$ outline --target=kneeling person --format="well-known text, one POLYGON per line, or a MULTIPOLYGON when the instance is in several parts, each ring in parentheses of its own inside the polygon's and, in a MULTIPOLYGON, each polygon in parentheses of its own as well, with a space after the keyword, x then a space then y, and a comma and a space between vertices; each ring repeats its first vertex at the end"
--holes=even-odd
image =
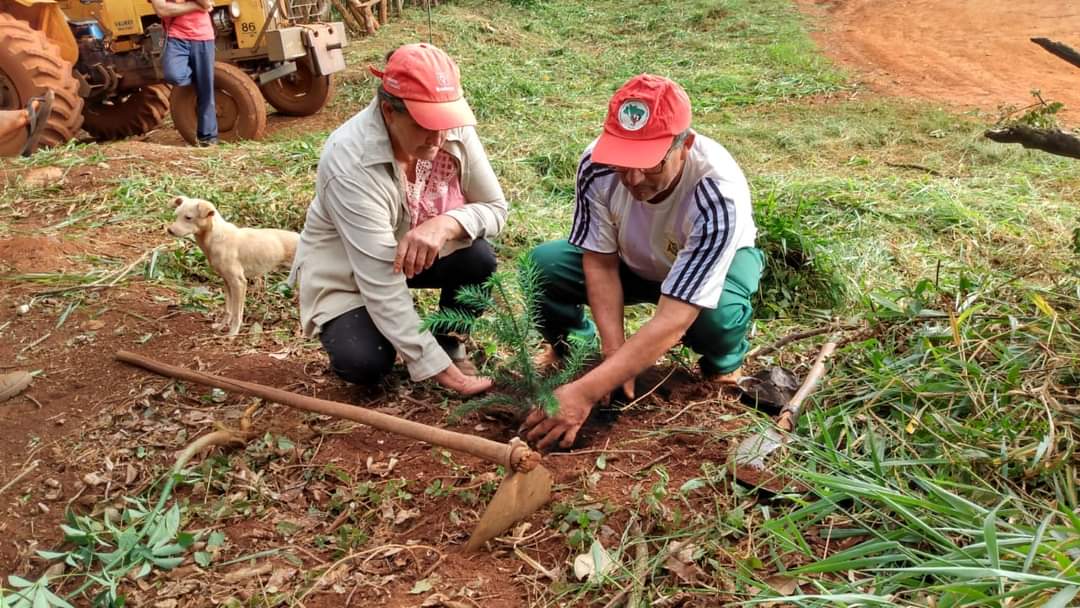
MULTIPOLYGON (((315 198, 309 208, 293 268, 293 277, 299 280, 301 321, 306 336, 318 335, 329 356, 332 369, 343 379, 360 384, 377 383, 389 372, 398 353, 416 382, 430 378, 466 396, 490 389, 492 380, 463 373, 470 365, 457 338, 423 331, 409 288, 440 288, 440 307, 464 309, 454 298, 462 287, 482 283, 495 271, 496 258, 486 238, 498 234, 506 220, 507 202, 474 128, 475 119, 461 91, 458 67, 443 51, 426 43, 401 46, 390 55, 384 71, 371 70, 381 81, 372 103, 329 136, 318 166, 315 198)), ((482 311, 463 309, 471 315, 482 311)))
POLYGON ((751 320, 751 298, 757 290, 763 264, 763 254, 754 247, 756 234, 747 182, 737 163, 721 145, 691 129, 691 102, 681 86, 664 77, 642 74, 628 81, 611 99, 602 135, 585 150, 577 171, 576 206, 569 240, 545 242, 531 252, 543 276, 541 315, 545 337, 557 349, 569 332, 592 339, 598 331, 604 362, 581 378, 556 390, 560 413, 551 419, 538 409, 525 421, 529 440, 540 440, 540 448, 556 443, 569 448, 593 406, 621 385, 632 398, 634 378, 681 340, 701 356, 700 367, 705 378, 722 382, 735 380, 749 346, 745 336, 751 320), (624 305, 657 302, 656 314, 627 340, 624 328, 624 305), (583 306, 589 304, 596 325, 586 319, 583 306))

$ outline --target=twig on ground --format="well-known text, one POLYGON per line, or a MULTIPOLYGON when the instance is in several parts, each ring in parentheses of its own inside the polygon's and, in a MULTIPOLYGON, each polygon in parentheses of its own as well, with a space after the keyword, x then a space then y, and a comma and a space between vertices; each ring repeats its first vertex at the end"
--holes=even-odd
POLYGON ((650 395, 666 382, 673 374, 676 368, 672 367, 665 376, 650 389, 640 396, 634 399, 629 403, 619 408, 620 411, 625 411, 650 395))
POLYGON ((678 412, 669 418, 663 421, 661 424, 665 425, 669 424, 678 418, 683 414, 693 407, 708 402, 706 401, 695 401, 689 403, 685 406, 678 412))
POLYGON ((635 558, 630 585, 611 598, 604 608, 616 608, 622 605, 625 599, 628 608, 637 608, 642 605, 641 591, 644 587, 644 583, 649 571, 648 546, 645 534, 652 531, 652 523, 647 527, 644 533, 636 518, 630 523, 630 531, 632 536, 640 540, 635 548, 635 558))
POLYGON ((302 600, 313 591, 318 588, 326 576, 331 573, 338 567, 347 562, 366 556, 361 565, 362 566, 379 554, 384 552, 389 549, 394 549, 407 550, 411 552, 420 549, 424 549, 432 551, 438 554, 441 561, 443 554, 437 549, 429 545, 415 545, 387 544, 353 553, 341 558, 328 567, 315 581, 296 598, 295 604, 303 606, 302 600))
POLYGON ((35 469, 40 464, 40 460, 36 460, 27 467, 2 487, 0 487, 0 494, 2 494, 10 487, 16 483, 22 478, 35 469))
POLYGON ((637 472, 646 471, 651 467, 666 459, 674 454, 674 451, 669 451, 664 454, 653 459, 641 466, 637 472))
POLYGON ((545 458, 561 456, 572 456, 594 454, 617 454, 621 453, 634 454, 648 454, 653 452, 646 450, 623 449, 587 449, 568 452, 556 452, 545 454, 545 458))
POLYGON ((760 346, 751 350, 745 357, 745 361, 750 361, 758 357, 769 354, 792 342, 828 333, 834 331, 850 331, 863 327, 859 324, 850 324, 844 325, 830 324, 830 325, 808 330, 799 331, 789 334, 766 346, 760 346))

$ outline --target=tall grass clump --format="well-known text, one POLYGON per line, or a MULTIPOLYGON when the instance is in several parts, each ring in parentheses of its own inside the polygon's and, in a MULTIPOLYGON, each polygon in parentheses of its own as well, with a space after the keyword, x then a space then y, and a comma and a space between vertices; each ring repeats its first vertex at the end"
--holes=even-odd
POLYGON ((1080 395, 1080 331, 1074 278, 1063 291, 1019 290, 1014 303, 1003 303, 997 293, 957 293, 924 280, 911 289, 876 295, 874 311, 866 315, 874 333, 846 348, 818 408, 805 416, 802 436, 780 469, 811 487, 814 498, 763 524, 762 536, 787 575, 813 579, 816 592, 803 599, 802 605, 841 605, 843 597, 861 594, 867 602, 903 606, 1070 606, 1080 590, 1080 495, 1077 490, 1080 395), (833 551, 822 552, 822 544, 833 543, 833 551))

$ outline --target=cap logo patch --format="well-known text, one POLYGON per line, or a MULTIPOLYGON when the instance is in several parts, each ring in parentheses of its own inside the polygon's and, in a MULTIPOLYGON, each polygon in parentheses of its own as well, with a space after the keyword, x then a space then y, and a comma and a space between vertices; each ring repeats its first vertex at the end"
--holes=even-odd
POLYGON ((648 107, 642 102, 637 100, 627 100, 620 106, 618 114, 618 120, 621 127, 628 131, 636 131, 642 128, 647 124, 650 115, 648 107))

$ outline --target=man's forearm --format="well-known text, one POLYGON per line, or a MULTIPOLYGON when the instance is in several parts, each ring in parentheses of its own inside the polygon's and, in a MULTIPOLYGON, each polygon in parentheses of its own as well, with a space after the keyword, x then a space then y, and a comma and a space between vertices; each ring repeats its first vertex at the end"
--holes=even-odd
POLYGON ((652 365, 669 349, 679 342, 698 314, 698 309, 692 305, 662 297, 657 313, 620 348, 597 367, 572 384, 588 399, 593 402, 600 400, 614 389, 652 365))
POLYGON ((624 296, 618 269, 618 255, 585 252, 583 256, 583 264, 588 302, 600 336, 602 347, 605 353, 609 353, 620 347, 625 340, 624 325, 624 296))

